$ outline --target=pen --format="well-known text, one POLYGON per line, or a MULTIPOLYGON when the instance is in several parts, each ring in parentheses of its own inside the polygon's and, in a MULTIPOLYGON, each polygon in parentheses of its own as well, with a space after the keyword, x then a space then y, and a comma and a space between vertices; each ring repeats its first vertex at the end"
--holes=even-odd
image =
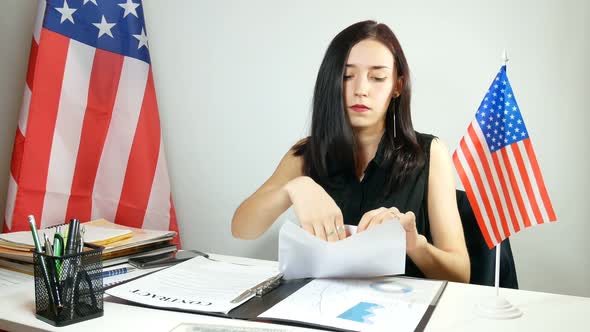
POLYGON ((69 224, 68 231, 67 239, 65 249, 66 256, 67 255, 76 253, 77 249, 76 245, 78 233, 79 233, 79 220, 77 219, 71 219, 69 224))
MULTIPOLYGON (((61 297, 59 287, 59 279, 57 267, 51 264, 50 263, 47 267, 48 274, 50 278, 49 277, 50 284, 53 283, 51 290, 55 292, 55 303, 58 309, 62 309, 63 305, 61 301, 61 297)), ((52 246, 47 234, 44 233, 45 251, 45 255, 49 257, 42 257, 45 259, 49 259, 53 254, 52 246)))
POLYGON ((203 252, 196 250, 191 249, 190 251, 189 249, 189 251, 205 258, 209 258, 209 255, 203 252))
POLYGON ((124 268, 112 269, 114 270, 105 271, 101 272, 102 279, 103 278, 105 278, 114 276, 128 273, 133 271, 137 269, 136 268, 130 267, 122 267, 124 268))
POLYGON ((81 225, 80 230, 78 244, 78 253, 84 252, 83 251, 84 243, 85 227, 81 225))
POLYGON ((42 252, 39 237, 37 232, 36 227, 34 216, 30 215, 29 214, 28 219, 29 225, 31 230, 35 247, 35 251, 39 254, 38 256, 39 262, 43 276, 42 277, 45 283, 49 300, 49 307, 56 317, 58 314, 58 305, 60 310, 62 308, 61 301, 57 304, 54 292, 53 293, 48 269, 47 265, 45 261, 45 257, 42 256, 42 252))
POLYGON ((52 256, 53 254, 53 250, 51 244, 47 235, 47 234, 44 233, 43 235, 44 237, 44 244, 45 254, 48 256, 52 256))
MULTIPOLYGON (((78 266, 81 262, 79 255, 76 257, 72 257, 68 259, 70 266, 69 272, 67 277, 68 281, 66 283, 66 301, 70 307, 69 308, 69 318, 73 320, 75 311, 74 309, 75 301, 75 288, 77 284, 78 272, 78 266)), ((77 241, 79 234, 79 219, 71 219, 69 223, 65 252, 66 255, 72 255, 78 253, 77 241)))
MULTIPOLYGON (((61 228, 62 227, 58 226, 54 235, 53 244, 53 256, 57 257, 61 257, 64 253, 64 239, 62 234, 61 233, 61 228)), ((57 273, 57 278, 60 279, 61 277, 62 263, 61 259, 56 258, 55 260, 55 264, 57 273)))
POLYGON ((64 240, 62 235, 61 234, 56 232, 54 235, 53 248, 53 255, 58 257, 62 255, 63 253, 64 240))
POLYGON ((35 251, 36 251, 40 253, 41 251, 41 247, 38 235, 36 228, 34 216, 30 215, 29 214, 28 219, 29 223, 32 234, 35 247, 35 251))

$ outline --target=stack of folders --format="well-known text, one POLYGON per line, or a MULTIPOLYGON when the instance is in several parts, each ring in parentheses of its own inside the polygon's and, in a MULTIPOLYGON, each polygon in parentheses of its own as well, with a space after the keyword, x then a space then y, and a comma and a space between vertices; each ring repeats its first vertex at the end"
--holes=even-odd
MULTIPOLYGON (((176 245, 172 244, 172 240, 177 232, 133 228, 115 224, 103 219, 82 223, 85 229, 85 242, 105 247, 102 254, 103 265, 105 268, 110 267, 117 270, 117 265, 126 263, 129 258, 149 255, 162 254, 176 251, 176 245)), ((33 275, 33 251, 34 245, 30 231, 0 234, 0 267, 6 268, 33 275)), ((49 238, 54 238, 55 233, 65 232, 68 228, 64 225, 59 225, 37 231, 42 239, 45 233, 49 238)))

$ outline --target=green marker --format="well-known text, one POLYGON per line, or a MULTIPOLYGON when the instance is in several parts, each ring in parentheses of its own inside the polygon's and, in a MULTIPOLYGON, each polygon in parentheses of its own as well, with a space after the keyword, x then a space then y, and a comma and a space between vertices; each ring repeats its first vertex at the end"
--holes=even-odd
MULTIPOLYGON (((53 249, 53 256, 57 257, 61 257, 63 254, 64 239, 59 230, 54 234, 53 249)), ((55 261, 56 266, 59 278, 60 276, 61 278, 61 262, 60 260, 56 258, 55 261)))

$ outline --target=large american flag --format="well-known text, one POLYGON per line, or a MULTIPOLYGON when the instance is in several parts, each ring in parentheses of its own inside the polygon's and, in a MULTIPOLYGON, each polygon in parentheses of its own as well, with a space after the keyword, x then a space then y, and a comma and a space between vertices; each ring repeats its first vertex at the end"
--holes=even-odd
POLYGON ((461 140, 459 146, 453 155, 453 161, 472 207, 480 228, 489 247, 492 248, 506 238, 532 225, 556 221, 556 216, 549 198, 533 148, 522 116, 506 73, 506 65, 502 67, 492 83, 467 130, 467 134, 461 140))
POLYGON ((3 232, 23 230, 27 229, 27 215, 34 214, 40 227, 52 226, 76 217, 83 221, 99 218, 134 227, 177 230, 177 223, 171 196, 167 165, 161 137, 161 130, 141 0, 49 0, 39 1, 30 54, 25 91, 19 118, 12 158, 4 226, 3 232))

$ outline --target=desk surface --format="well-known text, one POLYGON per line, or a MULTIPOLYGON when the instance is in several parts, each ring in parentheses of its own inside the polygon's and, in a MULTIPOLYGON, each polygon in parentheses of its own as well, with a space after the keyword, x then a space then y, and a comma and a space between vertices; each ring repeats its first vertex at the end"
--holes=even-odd
MULTIPOLYGON (((524 312, 522 317, 512 320, 494 320, 478 317, 473 308, 485 297, 495 297, 495 291, 493 287, 463 284, 450 282, 427 326, 426 331, 504 331, 575 331, 584 329, 587 324, 587 316, 590 312, 590 298, 508 289, 501 289, 500 294, 524 312)), ((56 328, 35 318, 34 287, 31 281, 0 293, 0 329, 12 331, 169 331, 182 323, 196 323, 229 325, 247 327, 261 327, 283 329, 287 331, 309 331, 313 330, 287 326, 236 320, 196 314, 153 309, 118 303, 106 296, 104 306, 104 316, 69 326, 56 328)), ((212 254, 213 258, 242 263, 259 264, 278 264, 275 262, 212 254)))

